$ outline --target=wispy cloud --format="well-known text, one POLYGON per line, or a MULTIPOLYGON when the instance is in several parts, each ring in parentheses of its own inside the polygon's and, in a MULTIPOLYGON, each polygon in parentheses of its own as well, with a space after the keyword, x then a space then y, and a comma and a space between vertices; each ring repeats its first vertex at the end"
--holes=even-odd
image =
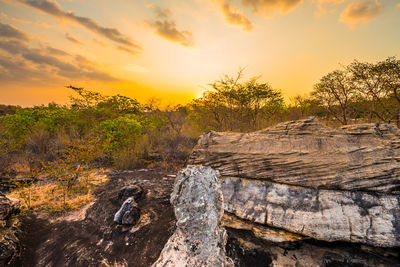
POLYGON ((151 5, 150 8, 153 8, 156 15, 156 19, 152 21, 147 21, 148 25, 156 30, 156 34, 168 40, 179 43, 184 46, 193 46, 193 41, 191 32, 186 30, 178 30, 176 23, 173 18, 172 13, 169 9, 160 8, 160 7, 151 5))
MULTIPOLYGON (((100 70, 95 63, 90 61, 84 57, 77 55, 73 56, 62 50, 48 46, 43 48, 32 48, 24 37, 27 34, 20 30, 18 35, 13 32, 10 34, 10 29, 6 27, 7 31, 2 31, 7 34, 0 35, 0 81, 15 81, 15 79, 24 80, 33 80, 31 81, 50 78, 52 80, 63 78, 87 79, 101 81, 105 82, 116 81, 117 79, 100 70)), ((12 25, 8 25, 12 29, 16 28, 12 25)))
POLYGON ((334 12, 336 6, 343 3, 347 1, 348 0, 316 0, 315 2, 318 8, 318 10, 316 13, 317 16, 321 16, 326 14, 329 12, 334 12))
POLYGON ((10 24, 6 24, 0 23, 0 36, 5 38, 9 38, 23 40, 29 40, 29 36, 21 30, 14 26, 10 24))
POLYGON ((88 29, 93 32, 111 40, 122 45, 130 47, 131 49, 135 49, 139 51, 142 49, 140 45, 135 42, 132 38, 123 34, 116 28, 110 28, 102 26, 97 22, 90 18, 76 15, 73 11, 67 11, 63 10, 61 6, 54 0, 18 0, 18 1, 35 8, 41 10, 41 11, 61 19, 74 22, 88 29))
POLYGON ((46 51, 51 54, 54 55, 62 56, 66 56, 70 55, 70 54, 62 50, 48 46, 45 48, 45 52, 46 51))
POLYGON ((32 22, 28 20, 19 18, 20 17, 11 16, 11 17, 6 14, 7 13, 1 12, 0 13, 0 18, 9 19, 7 20, 12 20, 25 24, 31 24, 32 22))
POLYGON ((125 47, 121 46, 117 46, 117 49, 131 54, 133 55, 137 55, 138 53, 137 51, 129 49, 125 47))
POLYGON ((66 32, 65 38, 66 36, 66 39, 75 44, 82 45, 84 44, 72 36, 67 33, 66 32))
POLYGON ((108 47, 106 46, 108 45, 103 42, 94 38, 93 37, 92 41, 104 47, 108 47))
POLYGON ((270 16, 276 13, 281 13, 283 14, 288 12, 295 8, 296 6, 302 2, 302 0, 242 0, 242 4, 245 6, 251 7, 252 8, 254 13, 258 13, 263 14, 267 16, 270 16))
POLYGON ((349 4, 341 14, 340 21, 348 25, 352 28, 359 24, 366 23, 374 19, 384 12, 384 7, 383 9, 382 3, 377 0, 376 1, 368 0, 360 0, 349 4))
POLYGON ((215 0, 226 19, 230 24, 235 25, 242 26, 244 30, 249 31, 253 30, 253 26, 250 20, 236 7, 231 4, 229 0, 215 0))

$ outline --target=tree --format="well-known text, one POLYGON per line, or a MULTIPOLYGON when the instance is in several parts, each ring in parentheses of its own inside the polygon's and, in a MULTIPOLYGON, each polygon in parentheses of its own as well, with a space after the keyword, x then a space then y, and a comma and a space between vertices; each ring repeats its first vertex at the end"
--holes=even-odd
POLYGON ((356 100, 357 96, 357 91, 354 84, 351 76, 349 72, 345 70, 336 70, 322 77, 319 82, 314 87, 312 94, 312 96, 326 108, 331 115, 344 125, 348 124, 349 119, 354 111, 353 104, 356 100))
POLYGON ((283 99, 280 91, 273 89, 268 83, 259 83, 257 77, 241 83, 242 70, 234 77, 225 76, 211 84, 211 90, 204 92, 202 97, 193 101, 190 105, 192 112, 189 117, 204 130, 214 129, 217 130, 242 131, 250 131, 261 128, 269 118, 277 111, 283 107, 283 99))
POLYGON ((393 57, 390 57, 385 60, 378 62, 375 64, 364 62, 355 61, 346 68, 351 74, 353 83, 358 91, 369 104, 368 108, 372 114, 376 116, 381 120, 388 122, 395 121, 397 126, 400 127, 400 77, 400 61, 393 57))

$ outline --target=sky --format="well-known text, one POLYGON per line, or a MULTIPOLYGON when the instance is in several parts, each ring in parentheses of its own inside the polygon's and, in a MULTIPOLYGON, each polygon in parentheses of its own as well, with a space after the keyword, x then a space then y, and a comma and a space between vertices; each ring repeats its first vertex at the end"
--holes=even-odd
POLYGON ((72 92, 66 86, 82 87, 108 95, 120 94, 135 98, 142 102, 155 98, 162 99, 164 104, 184 104, 195 98, 200 97, 203 91, 209 89, 208 84, 227 75, 235 75, 239 69, 244 68, 244 80, 261 75, 259 82, 268 82, 273 88, 281 90, 287 101, 294 96, 308 94, 322 76, 355 60, 375 62, 391 56, 400 57, 400 0, 141 0, 0 0, 0 103, 29 106, 52 102, 66 104, 72 92))

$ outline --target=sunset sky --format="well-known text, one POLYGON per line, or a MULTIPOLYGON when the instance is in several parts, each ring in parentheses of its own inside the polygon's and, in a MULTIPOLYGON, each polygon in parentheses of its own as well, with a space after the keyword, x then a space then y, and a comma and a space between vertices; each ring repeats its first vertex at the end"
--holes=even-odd
POLYGON ((173 0, 0 0, 0 104, 33 105, 51 102, 66 103, 71 92, 64 87, 69 84, 109 94, 121 94, 136 98, 142 102, 152 97, 162 98, 165 104, 185 103, 200 95, 207 88, 207 84, 227 74, 235 74, 240 68, 245 67, 245 78, 262 75, 260 81, 270 83, 273 87, 281 90, 287 99, 297 94, 307 94, 323 75, 355 59, 374 62, 392 56, 400 57, 400 0, 394 0, 173 0))

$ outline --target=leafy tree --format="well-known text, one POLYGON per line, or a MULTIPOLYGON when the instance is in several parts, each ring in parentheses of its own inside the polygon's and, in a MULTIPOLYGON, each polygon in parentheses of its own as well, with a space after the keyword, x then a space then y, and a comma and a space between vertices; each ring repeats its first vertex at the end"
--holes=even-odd
POLYGON ((235 78, 227 76, 211 84, 212 89, 205 92, 201 98, 194 100, 191 104, 192 113, 190 118, 199 125, 202 129, 212 128, 217 130, 244 131, 249 131, 260 128, 273 114, 283 107, 283 99, 280 91, 273 89, 268 83, 259 83, 257 77, 241 83, 242 71, 240 71, 235 78))
POLYGON ((135 137, 142 132, 144 128, 142 123, 133 115, 125 115, 111 120, 107 120, 100 123, 100 129, 103 133, 103 137, 105 140, 109 140, 110 147, 108 148, 112 151, 122 147, 122 146, 135 141, 135 137))

